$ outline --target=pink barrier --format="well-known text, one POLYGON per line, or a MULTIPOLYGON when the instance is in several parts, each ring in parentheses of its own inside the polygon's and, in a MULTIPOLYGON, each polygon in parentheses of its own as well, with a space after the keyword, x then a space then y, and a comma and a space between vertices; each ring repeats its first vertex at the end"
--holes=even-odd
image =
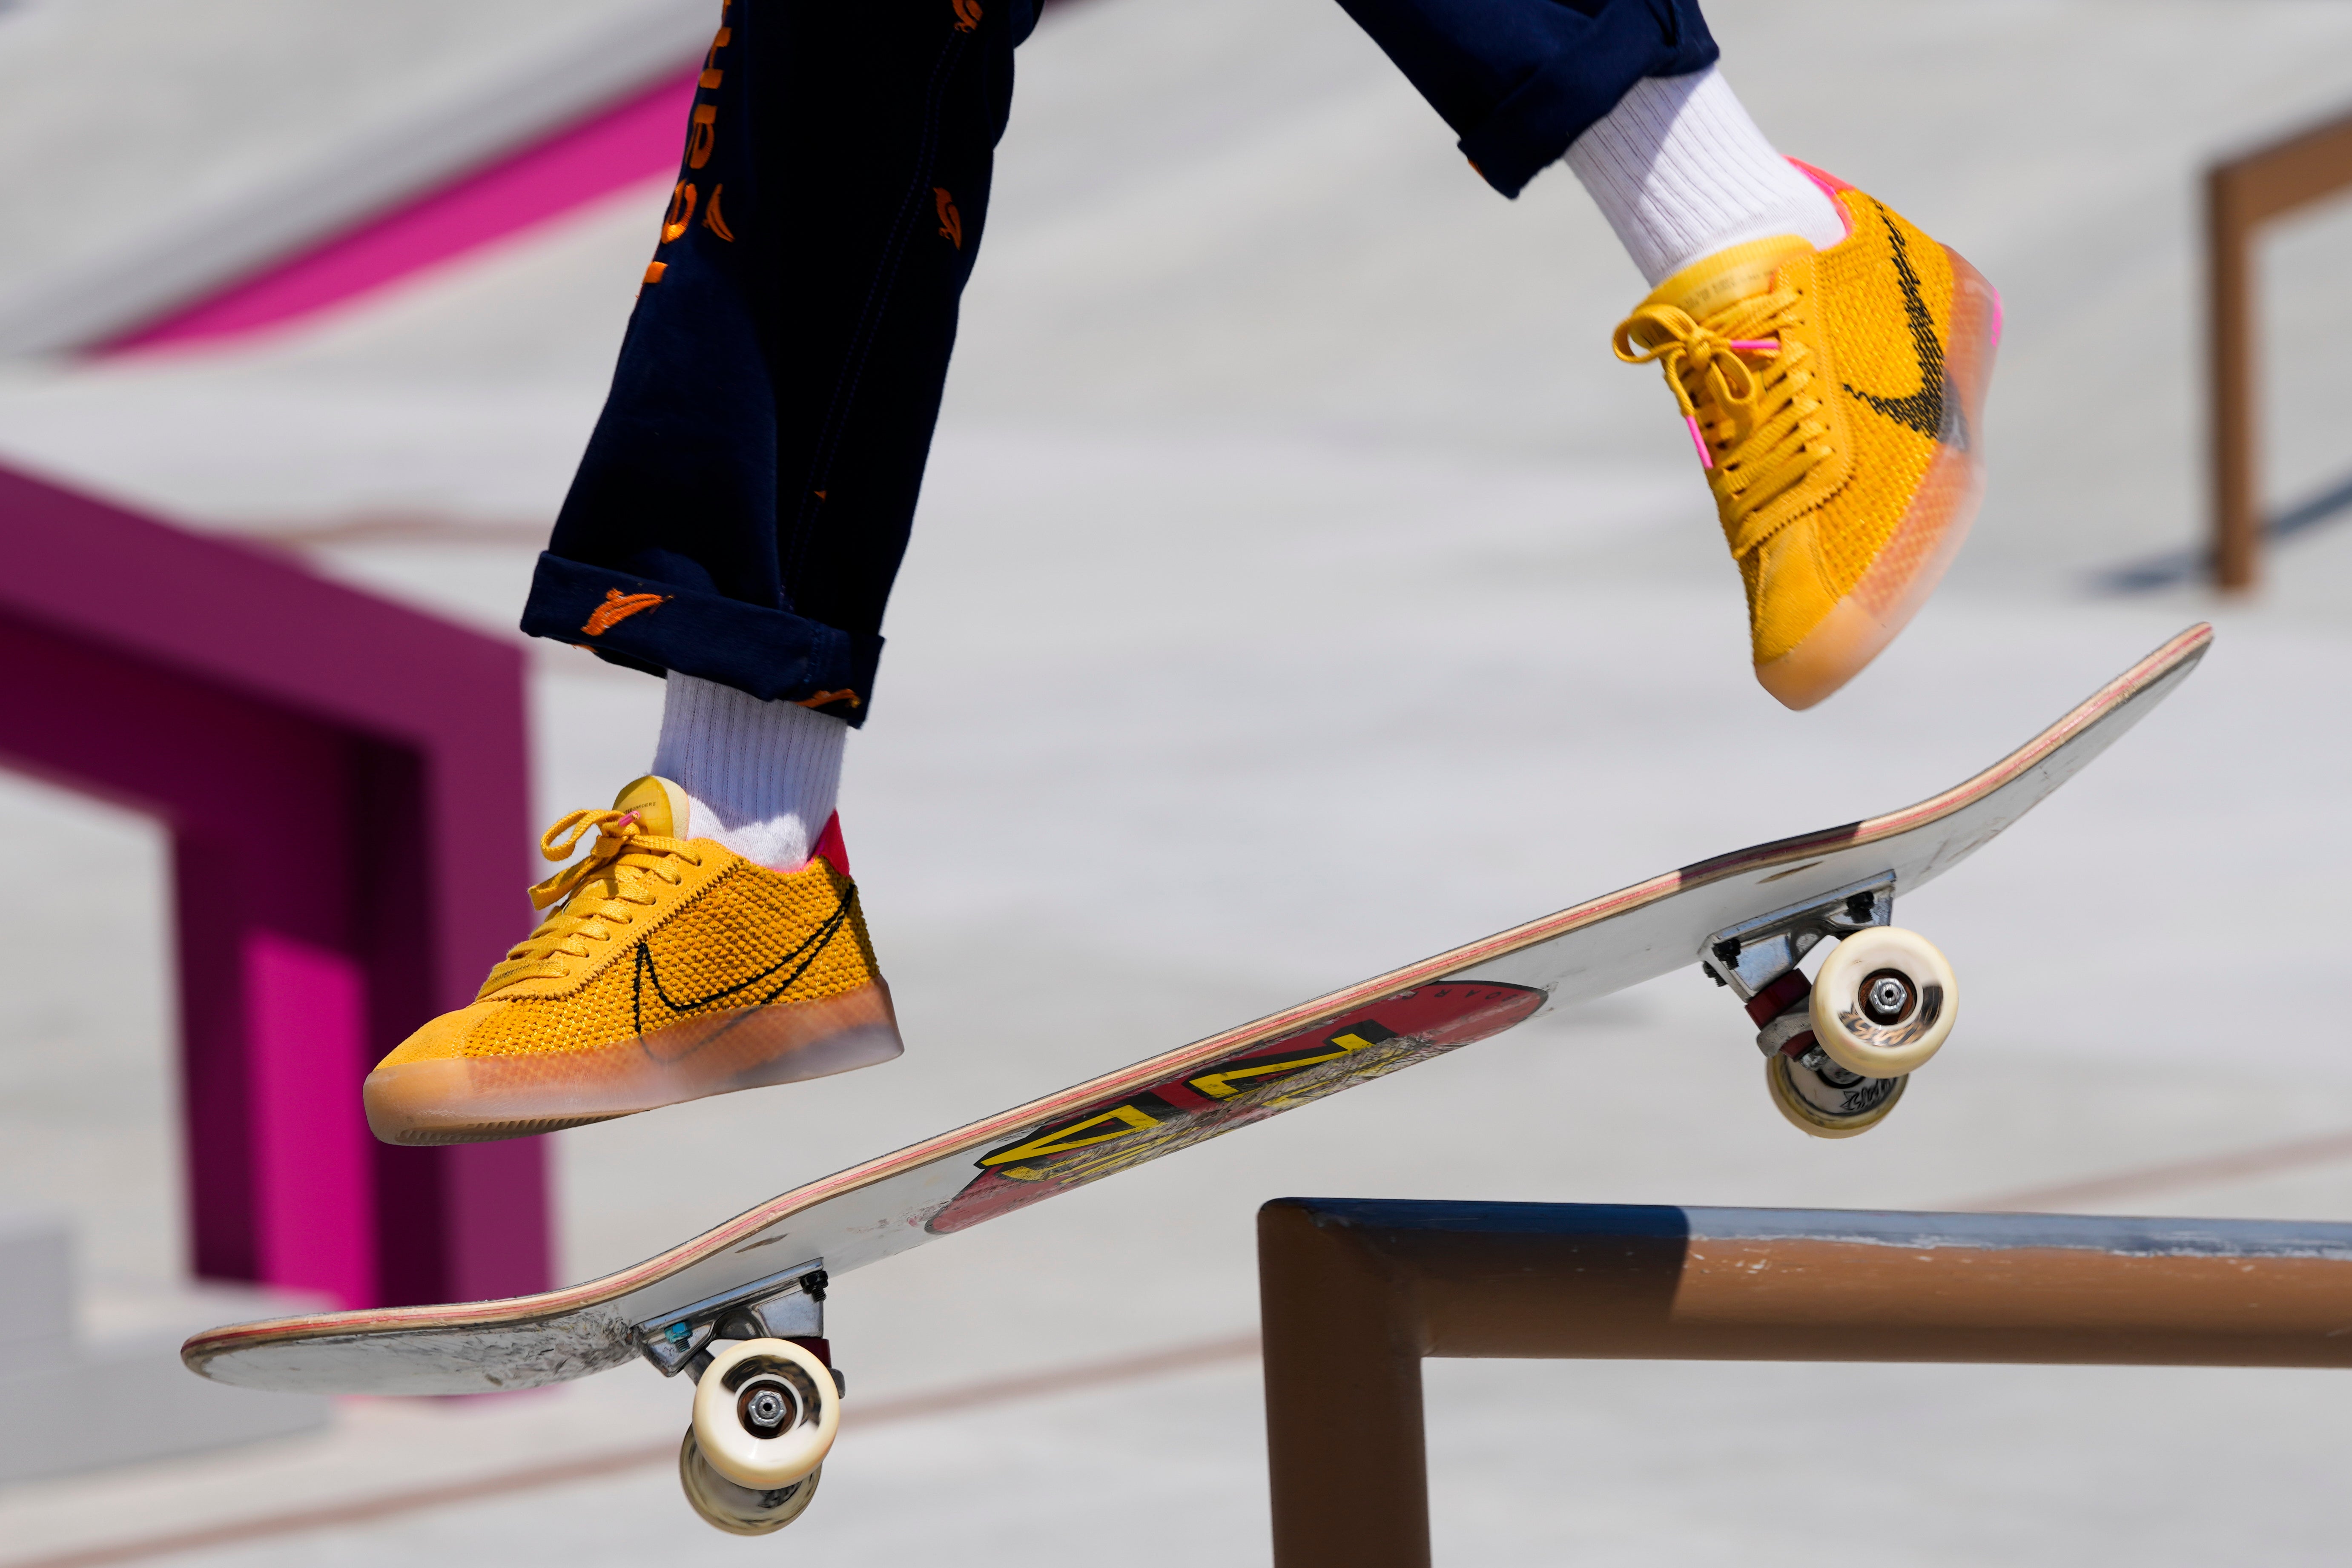
POLYGON ((377 1302, 377 1262, 364 1229, 345 1223, 344 1216, 371 1211, 373 1203, 373 1142, 363 1122, 348 1115, 353 1063, 372 1061, 365 1032, 365 974, 350 955, 305 943, 269 930, 256 930, 247 936, 244 954, 258 1275, 272 1282, 323 1291, 348 1304, 377 1302))
POLYGON ((588 120, 105 344, 108 353, 238 335, 284 323, 348 300, 553 217, 630 184, 661 175, 677 165, 698 66, 588 120))
POLYGON ((324 1290, 349 1306, 466 1300, 539 1290, 551 1280, 544 1152, 539 1140, 436 1149, 390 1149, 366 1133, 357 1090, 369 1064, 428 1016, 467 1002, 491 962, 530 922, 521 889, 531 877, 522 650, 324 580, 278 556, 185 532, 0 468, 0 758, 15 767, 153 815, 171 828, 192 1252, 198 1275, 324 1290))

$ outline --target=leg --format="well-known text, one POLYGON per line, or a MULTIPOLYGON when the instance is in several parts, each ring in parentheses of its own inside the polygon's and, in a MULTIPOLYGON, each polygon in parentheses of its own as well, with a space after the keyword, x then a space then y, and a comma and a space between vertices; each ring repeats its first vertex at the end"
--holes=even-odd
POLYGON ((845 735, 870 711, 885 604, 908 538, 966 281, 983 232, 992 153, 1009 109, 1013 49, 1034 20, 1034 0, 728 0, 692 108, 678 181, 631 321, 611 392, 536 574, 522 628, 586 647, 609 661, 669 677, 655 773, 624 786, 610 810, 573 812, 542 840, 549 859, 565 860, 592 831, 586 854, 531 891, 547 918, 494 972, 471 1006, 433 1020, 379 1064, 366 1084, 369 1118, 382 1138, 412 1144, 500 1138, 581 1124, 716 1092, 835 1073, 894 1057, 902 1049, 833 810, 845 735))
POLYGON ((1459 135, 1461 148, 1492 185, 1511 196, 1549 163, 1564 158, 1599 204, 1654 289, 1615 334, 1620 358, 1662 365, 1706 474, 1747 593, 1757 678, 1783 704, 1803 709, 1825 698, 1866 666, 1918 609, 1964 539, 1982 491, 1980 408, 1999 334, 1999 299, 1967 262, 1862 192, 1778 156, 1715 69, 1717 50, 1694 0, 1340 0, 1459 135))
POLYGON ((1339 0, 1344 9, 1370 35, 1457 134, 1464 155, 1496 190, 1510 197, 1612 109, 1639 80, 1698 72, 1714 64, 1719 52, 1694 0, 1339 0))
POLYGON ((956 327, 958 302, 982 237, 994 146, 1009 112, 1013 49, 1034 18, 1034 0, 730 0, 696 101, 677 189, 621 353, 611 394, 541 563, 522 625, 527 633, 584 645, 613 662, 691 676, 863 722, 880 656, 882 612, 907 540, 956 327))

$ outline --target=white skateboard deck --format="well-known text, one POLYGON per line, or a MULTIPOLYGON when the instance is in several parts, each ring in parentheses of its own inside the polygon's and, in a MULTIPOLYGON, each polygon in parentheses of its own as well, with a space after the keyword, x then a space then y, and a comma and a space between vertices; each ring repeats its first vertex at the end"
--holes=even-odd
POLYGON ((256 1388, 339 1393, 457 1394, 531 1387, 581 1377, 638 1359, 650 1325, 695 1305, 814 1264, 836 1276, 1085 1184, 1488 1037, 1554 1006, 1587 1001, 1697 963, 1708 937, 1753 918, 1891 873, 1894 893, 1908 894, 1974 853, 2071 777, 2178 687, 2207 651, 2210 626, 2187 629, 2000 762, 1955 787, 1901 811, 1703 860, 1115 1071, 790 1191, 653 1258, 593 1280, 531 1296, 490 1301, 336 1312, 225 1327, 190 1339, 182 1354, 191 1369, 224 1383, 256 1388))

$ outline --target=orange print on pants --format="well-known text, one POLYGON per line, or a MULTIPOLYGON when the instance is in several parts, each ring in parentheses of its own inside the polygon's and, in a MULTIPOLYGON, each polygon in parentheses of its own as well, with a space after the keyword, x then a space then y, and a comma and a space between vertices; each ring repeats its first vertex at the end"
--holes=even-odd
POLYGON ((601 635, 621 621, 666 602, 667 596, 650 592, 625 595, 618 589, 608 589, 604 603, 597 605, 582 629, 583 634, 593 637, 601 635))

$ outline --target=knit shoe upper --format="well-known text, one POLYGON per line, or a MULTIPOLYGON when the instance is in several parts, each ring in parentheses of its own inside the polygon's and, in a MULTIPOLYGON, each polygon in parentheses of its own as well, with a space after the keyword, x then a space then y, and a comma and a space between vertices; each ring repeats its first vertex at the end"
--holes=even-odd
POLYGON ((379 1063, 363 1088, 367 1115, 379 1139, 410 1144, 488 1140, 555 1130, 728 1090, 822 1076, 890 1058, 903 1049, 856 893, 831 831, 804 867, 784 873, 751 863, 709 838, 689 838, 688 799, 674 783, 650 776, 624 788, 611 811, 579 810, 560 820, 541 839, 546 858, 562 861, 592 830, 596 836, 585 856, 530 890, 546 918, 493 969, 470 1005, 430 1021, 379 1063))
POLYGON ((1664 281, 1617 329, 1613 345, 1621 360, 1660 363, 1690 428, 1746 587, 1758 679, 1787 707, 1808 708, 1839 688, 1890 642, 1934 588, 1972 522, 1983 485, 1979 415, 2000 329, 1999 297, 1969 263, 1864 193, 1809 169, 1845 216, 1848 237, 1825 251, 1793 235, 1758 240, 1708 257, 1664 281))

